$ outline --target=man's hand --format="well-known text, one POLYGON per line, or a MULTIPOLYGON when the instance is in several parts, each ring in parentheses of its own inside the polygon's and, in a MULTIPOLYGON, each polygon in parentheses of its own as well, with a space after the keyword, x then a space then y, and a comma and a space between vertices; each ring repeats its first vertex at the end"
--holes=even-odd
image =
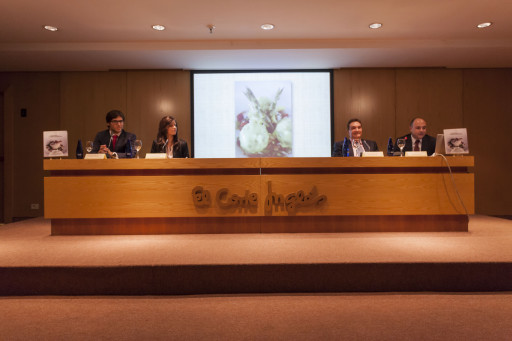
POLYGON ((108 149, 106 145, 100 145, 100 149, 99 147, 98 153, 109 154, 107 155, 112 156, 112 153, 109 148, 108 149))

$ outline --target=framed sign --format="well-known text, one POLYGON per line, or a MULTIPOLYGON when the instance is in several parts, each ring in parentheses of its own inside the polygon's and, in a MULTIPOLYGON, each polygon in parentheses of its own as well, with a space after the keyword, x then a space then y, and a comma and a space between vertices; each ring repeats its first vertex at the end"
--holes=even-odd
POLYGON ((57 157, 68 156, 68 131, 43 131, 43 153, 44 157, 57 157))
POLYGON ((446 154, 468 154, 469 152, 467 133, 467 128, 459 128, 457 129, 444 129, 444 134, 445 148, 446 154))

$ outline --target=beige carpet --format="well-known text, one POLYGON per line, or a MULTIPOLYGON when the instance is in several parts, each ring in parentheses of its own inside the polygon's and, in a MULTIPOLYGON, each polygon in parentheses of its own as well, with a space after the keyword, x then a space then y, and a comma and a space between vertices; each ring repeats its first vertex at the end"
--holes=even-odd
POLYGON ((226 264, 358 263, 419 262, 512 262, 512 221, 488 216, 470 216, 469 232, 402 233, 344 233, 322 234, 252 234, 109 236, 50 236, 50 221, 38 218, 0 226, 0 266, 85 266, 154 265, 226 264))
MULTIPOLYGON (((512 333, 512 292, 494 293, 458 293, 306 294, 151 296, 125 297, 104 296, 60 297, 0 297, 0 340, 465 340, 510 340, 512 333)), ((43 266, 91 266, 191 264, 256 264, 362 262, 510 262, 512 258, 512 221, 482 216, 471 216, 468 233, 391 233, 211 235, 105 236, 51 237, 49 223, 41 218, 0 226, 0 265, 4 267, 43 266)))
POLYGON ((265 295, 153 297, 54 297, 0 298, 0 340, 6 340, 465 340, 510 340, 512 333, 512 293, 490 294, 390 294, 265 295))

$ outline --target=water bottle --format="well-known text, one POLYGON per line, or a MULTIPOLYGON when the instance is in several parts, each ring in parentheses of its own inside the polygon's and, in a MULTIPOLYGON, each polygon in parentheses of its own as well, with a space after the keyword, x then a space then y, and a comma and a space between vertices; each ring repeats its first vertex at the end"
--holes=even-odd
POLYGON ((394 151, 394 147, 392 138, 390 136, 389 138, 387 148, 387 155, 389 156, 393 156, 394 151))
POLYGON ((342 149, 342 154, 344 157, 348 157, 349 155, 349 149, 351 144, 349 139, 346 136, 343 142, 342 149))
POLYGON ((82 144, 81 139, 79 139, 77 144, 76 151, 76 159, 82 159, 84 158, 84 154, 82 144))
POLYGON ((125 149, 125 157, 128 158, 132 158, 132 147, 131 143, 133 143, 129 140, 130 141, 127 141, 125 149))

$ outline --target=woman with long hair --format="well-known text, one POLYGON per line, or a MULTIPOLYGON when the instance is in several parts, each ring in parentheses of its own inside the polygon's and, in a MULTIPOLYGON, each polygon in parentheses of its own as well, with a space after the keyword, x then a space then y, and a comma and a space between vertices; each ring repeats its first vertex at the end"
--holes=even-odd
POLYGON ((188 158, 189 156, 188 146, 186 141, 178 137, 178 126, 176 121, 174 117, 168 115, 163 117, 160 121, 156 140, 154 140, 151 149, 151 153, 166 153, 169 158, 188 158))

